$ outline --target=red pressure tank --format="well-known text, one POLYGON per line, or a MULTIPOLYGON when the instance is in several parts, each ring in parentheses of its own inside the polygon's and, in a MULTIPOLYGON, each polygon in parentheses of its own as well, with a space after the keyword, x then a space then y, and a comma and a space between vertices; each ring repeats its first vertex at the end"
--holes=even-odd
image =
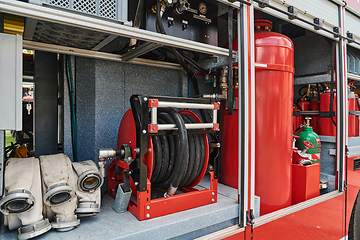
MULTIPOLYGON (((348 137, 354 137, 356 136, 355 121, 356 119, 354 114, 350 114, 348 116, 348 137)), ((355 95, 353 92, 349 91, 348 94, 348 103, 349 113, 351 112, 349 111, 355 111, 356 108, 355 107, 356 104, 355 99, 355 95)))
MULTIPOLYGON (((260 196, 260 216, 286 207, 291 206, 292 186, 291 176, 292 152, 293 83, 294 65, 294 50, 292 41, 285 36, 274 32, 266 31, 271 29, 272 25, 270 21, 262 20, 255 20, 255 62, 260 64, 255 70, 255 102, 256 106, 255 111, 255 195, 260 196)), ((222 115, 222 136, 221 181, 225 184, 237 188, 238 180, 237 176, 238 164, 238 137, 236 133, 238 132, 238 113, 236 109, 230 117, 225 109, 222 115)), ((235 39, 233 49, 238 50, 237 39, 235 39)))
MULTIPOLYGON (((310 117, 312 117, 311 126, 313 127, 313 131, 318 134, 320 134, 320 122, 319 117, 318 115, 314 115, 310 117)), ((317 96, 316 96, 311 99, 310 100, 310 107, 311 111, 319 111, 319 101, 317 96)))
MULTIPOLYGON (((321 126, 320 131, 320 135, 331 136, 336 136, 336 127, 333 123, 331 119, 332 118, 322 116, 320 119, 320 124, 321 126)), ((330 107, 330 94, 331 94, 329 89, 326 89, 324 93, 320 95, 320 114, 323 114, 327 116, 329 115, 330 107)), ((336 91, 334 94, 333 107, 333 111, 336 112, 336 91)), ((336 124, 336 116, 333 116, 333 120, 334 120, 336 124)))

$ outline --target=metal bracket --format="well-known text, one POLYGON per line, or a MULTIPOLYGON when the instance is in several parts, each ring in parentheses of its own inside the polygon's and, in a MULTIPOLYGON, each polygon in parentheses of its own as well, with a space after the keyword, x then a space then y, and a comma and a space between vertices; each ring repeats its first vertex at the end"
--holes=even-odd
POLYGON ((292 15, 289 15, 289 19, 292 20, 297 19, 298 17, 298 10, 297 8, 293 6, 289 6, 288 8, 288 12, 292 15))
POLYGON ((335 38, 339 38, 340 37, 340 33, 341 29, 342 28, 336 27, 333 28, 334 36, 335 38))
POLYGON ((152 51, 162 46, 159 44, 148 42, 145 43, 133 49, 122 55, 122 60, 125 61, 129 61, 140 56, 152 51))
POLYGON ((355 40, 355 35, 353 33, 347 32, 346 34, 348 39, 348 43, 353 43, 355 40))
POLYGON ((269 4, 269 0, 259 0, 258 4, 260 8, 264 8, 268 6, 269 4))
POLYGON ((313 27, 315 28, 313 29, 317 30, 321 30, 319 29, 323 28, 323 20, 319 19, 320 18, 315 18, 314 20, 314 24, 318 25, 313 27))
POLYGON ((345 181, 343 181, 343 190, 346 191, 347 189, 347 185, 345 181))
POLYGON ((246 225, 254 225, 255 221, 254 223, 255 216, 254 215, 253 209, 250 209, 250 214, 249 211, 246 211, 246 225))

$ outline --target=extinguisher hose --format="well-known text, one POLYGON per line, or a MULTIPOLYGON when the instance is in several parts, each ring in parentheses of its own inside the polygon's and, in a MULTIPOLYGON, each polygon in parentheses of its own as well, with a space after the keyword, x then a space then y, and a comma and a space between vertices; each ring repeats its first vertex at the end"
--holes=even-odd
POLYGON ((335 62, 334 64, 335 58, 334 60, 335 52, 335 48, 336 46, 334 42, 332 45, 332 50, 331 71, 331 75, 330 92, 330 108, 329 110, 330 114, 330 118, 336 128, 336 123, 333 118, 334 116, 333 108, 334 92, 334 87, 335 69, 335 62))
POLYGON ((360 105, 359 98, 354 98, 356 99, 356 103, 359 110, 360 110, 360 105))
POLYGON ((229 60, 228 65, 229 69, 228 70, 228 97, 226 102, 226 106, 228 111, 228 115, 232 115, 233 111, 234 94, 233 83, 233 72, 232 68, 233 66, 232 62, 233 48, 233 10, 234 9, 229 6, 228 11, 228 31, 229 51, 229 60))

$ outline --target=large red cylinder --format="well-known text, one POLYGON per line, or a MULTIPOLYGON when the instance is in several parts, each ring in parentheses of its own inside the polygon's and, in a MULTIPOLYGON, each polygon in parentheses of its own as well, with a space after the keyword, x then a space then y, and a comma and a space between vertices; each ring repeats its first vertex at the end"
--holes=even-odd
POLYGON ((350 137, 354 137, 356 136, 355 121, 356 119, 354 114, 355 108, 355 95, 353 92, 349 92, 348 103, 349 112, 348 119, 348 136, 350 137))
MULTIPOLYGON (((255 74, 255 179, 255 195, 260 196, 260 214, 263 215, 291 205, 292 186, 291 181, 292 137, 293 95, 294 53, 292 40, 280 34, 262 30, 266 27, 271 28, 271 23, 263 20, 257 21, 254 23, 257 30, 255 33, 255 62, 260 64, 260 67, 256 67, 255 74)), ((221 177, 222 182, 230 186, 237 187, 238 152, 237 137, 238 127, 238 113, 236 110, 230 117, 225 110, 223 114, 222 139, 221 177)), ((234 41, 234 50, 238 49, 236 38, 234 41)))
MULTIPOLYGON (((336 127, 330 117, 325 116, 329 116, 330 106, 330 90, 328 90, 324 92, 324 93, 320 95, 320 114, 325 115, 320 118, 320 126, 321 124, 320 131, 320 135, 331 136, 336 136, 336 127)), ((334 93, 333 108, 334 113, 336 110, 336 93, 334 93)), ((336 124, 336 116, 333 116, 333 119, 336 124)))

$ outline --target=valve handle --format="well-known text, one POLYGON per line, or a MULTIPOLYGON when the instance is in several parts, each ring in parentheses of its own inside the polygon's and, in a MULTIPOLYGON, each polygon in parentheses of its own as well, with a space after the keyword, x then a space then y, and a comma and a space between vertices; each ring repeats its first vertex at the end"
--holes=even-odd
POLYGON ((306 140, 302 143, 308 148, 313 149, 314 147, 314 145, 307 140, 306 140))
POLYGON ((301 138, 297 135, 293 135, 293 138, 301 138))

